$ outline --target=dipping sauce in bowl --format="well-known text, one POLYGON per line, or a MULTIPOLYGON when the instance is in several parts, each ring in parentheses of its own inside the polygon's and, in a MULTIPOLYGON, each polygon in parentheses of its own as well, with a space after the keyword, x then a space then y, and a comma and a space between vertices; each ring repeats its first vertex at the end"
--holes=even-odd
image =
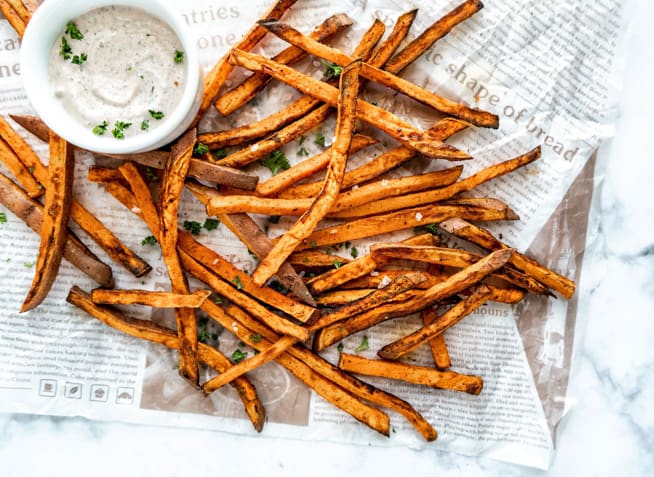
POLYGON ((185 131, 197 113, 202 93, 201 70, 194 40, 174 4, 165 0, 89 0, 73 2, 69 0, 48 0, 36 11, 25 32, 21 54, 25 91, 36 112, 51 129, 71 143, 88 150, 104 153, 123 154, 153 150, 173 141, 185 131))

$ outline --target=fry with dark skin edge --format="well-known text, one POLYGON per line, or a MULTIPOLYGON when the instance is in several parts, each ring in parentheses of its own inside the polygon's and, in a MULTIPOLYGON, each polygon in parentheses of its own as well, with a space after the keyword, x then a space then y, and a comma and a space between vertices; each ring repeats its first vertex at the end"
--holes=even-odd
POLYGON ((504 204, 498 204, 498 208, 492 207, 460 206, 452 205, 440 205, 436 204, 402 210, 354 220, 344 224, 324 228, 316 231, 306 238, 296 250, 302 250, 316 246, 331 245, 345 241, 350 241, 405 229, 424 226, 434 223, 439 223, 449 218, 460 217, 470 220, 488 221, 503 220, 518 220, 518 216, 504 204))
POLYGON ((369 64, 378 67, 383 67, 407 36, 412 25, 418 13, 418 9, 416 8, 400 15, 394 25, 393 29, 386 39, 373 53, 369 60, 365 60, 369 64))
POLYGON ((391 361, 367 359, 359 356, 341 353, 338 364, 340 369, 353 373, 399 380, 415 384, 428 386, 433 388, 464 392, 470 394, 479 395, 483 387, 483 379, 478 376, 466 375, 450 371, 441 371, 431 368, 391 361))
POLYGON ((339 340, 354 333, 370 327, 378 323, 395 317, 407 315, 421 310, 470 287, 481 281, 485 277, 506 264, 513 252, 512 248, 491 253, 478 262, 464 269, 449 277, 444 281, 435 285, 423 293, 408 301, 400 303, 385 305, 327 327, 317 332, 314 338, 313 349, 317 352, 322 350, 339 340))
MULTIPOLYGON (((551 270, 532 259, 520 253, 515 253, 511 260, 513 266, 534 278, 543 284, 556 291, 569 300, 575 292, 575 286, 574 282, 551 270)), ((490 250, 496 250, 508 248, 505 244, 493 237, 491 233, 484 229, 476 226, 461 219, 450 219, 439 225, 442 229, 458 237, 463 238, 483 248, 490 250)))
MULTIPOLYGON (((377 272, 374 276, 368 275, 352 280, 342 285, 340 289, 347 290, 352 290, 370 288, 378 288, 382 286, 390 280, 392 280, 410 271, 411 270, 385 270, 377 272)), ((423 290, 430 288, 434 285, 443 281, 444 277, 435 277, 426 272, 421 272, 425 279, 424 281, 416 285, 416 289, 423 290)))
MULTIPOLYGON (((347 189, 355 185, 370 181, 417 156, 417 152, 412 149, 401 146, 381 155, 361 166, 345 173, 342 188, 347 189)), ((468 124, 455 119, 446 118, 437 122, 435 126, 430 130, 438 140, 444 141, 453 135, 461 131, 469 126, 468 124)), ((320 182, 311 182, 313 183, 302 184, 289 188, 279 194, 278 198, 295 198, 315 196, 319 192, 321 184, 320 182)))
POLYGON ((10 171, 31 198, 38 198, 43 194, 44 190, 20 160, 14 152, 4 140, 0 138, 0 160, 10 171))
MULTIPOLYGON (((216 62, 209 72, 204 76, 203 93, 202 100, 197 114, 190 127, 196 127, 204 115, 211 105, 233 69, 233 65, 228 60, 232 50, 230 50, 216 62)), ((232 49, 248 50, 252 49, 265 35, 268 30, 255 23, 248 32, 246 32, 240 40, 232 49)), ((284 14, 297 0, 277 0, 271 8, 262 15, 261 19, 280 19, 284 14)))
MULTIPOLYGON (((310 96, 303 96, 285 108, 259 121, 229 130, 212 133, 207 133, 200 136, 201 141, 213 148, 237 145, 266 135, 294 121, 298 120, 323 102, 310 96)), ((380 20, 376 19, 371 26, 364 34, 354 51, 353 56, 367 58, 384 34, 385 26, 380 20)), ((328 82, 336 84, 338 80, 331 80, 328 82)))
POLYGON ((20 311, 24 312, 34 309, 43 301, 49 292, 56 278, 58 271, 67 237, 67 224, 72 201, 74 173, 74 157, 72 149, 65 140, 51 132, 50 141, 50 152, 47 182, 50 186, 46 189, 40 235, 41 239, 33 282, 28 292, 20 311))
POLYGON ((486 285, 481 285, 474 288, 471 294, 466 299, 455 305, 429 325, 423 327, 416 331, 381 348, 377 353, 380 357, 385 359, 396 360, 414 350, 431 339, 441 334, 470 314, 493 297, 493 293, 486 285))
MULTIPOLYGON (((445 339, 444 334, 440 334, 428 341, 428 344, 433 357, 435 367, 440 370, 447 370, 451 365, 451 361, 445 339)), ((426 326, 431 324, 439 317, 434 307, 428 307, 421 311, 421 318, 424 325, 426 326)), ((443 267, 438 265, 429 265, 427 269, 428 272, 436 276, 444 276, 443 267)))
POLYGON ((250 358, 244 360, 234 365, 229 369, 206 382, 201 387, 203 392, 207 395, 215 391, 239 377, 269 362, 274 360, 287 350, 291 346, 297 342, 297 339, 289 336, 284 336, 258 354, 250 358))
POLYGON ((347 318, 364 312, 379 306, 389 301, 399 295, 414 288, 426 279, 421 272, 414 272, 401 275, 389 283, 386 287, 376 290, 371 294, 360 300, 323 316, 310 326, 311 331, 315 331, 347 318))
POLYGON ((22 38, 26 27, 26 23, 21 19, 17 11, 12 7, 8 1, 4 0, 0 2, 0 10, 11 26, 16 32, 19 37, 22 38))
POLYGON ((49 134, 49 129, 39 117, 32 115, 25 115, 9 114, 10 118, 40 140, 44 142, 48 142, 49 134))
MULTIPOLYGON (((304 160, 281 172, 267 180, 258 184, 256 188, 257 195, 264 197, 274 196, 299 181, 306 178, 323 169, 327 166, 331 153, 331 146, 324 151, 304 160)), ((349 152, 349 156, 371 145, 378 142, 374 139, 364 135, 354 134, 349 152)))
MULTIPOLYGON (((370 255, 366 255, 340 267, 317 276, 306 282, 314 293, 322 293, 352 280, 368 274, 376 269, 379 265, 370 255)), ((434 236, 430 234, 421 234, 401 242, 402 243, 420 245, 435 245, 434 236)))
POLYGON ((87 181, 105 184, 110 183, 121 183, 125 186, 126 182, 118 169, 116 169, 100 166, 92 166, 88 168, 87 177, 87 181))
MULTIPOLYGON (((271 81, 271 77, 261 73, 257 73, 247 78, 240 84, 222 95, 216 100, 214 104, 217 110, 224 116, 229 115, 250 101, 271 81)), ((311 38, 319 42, 326 42, 335 35, 352 25, 352 21, 345 13, 339 13, 328 18, 315 28, 310 35, 311 38)), ((282 64, 291 65, 297 62, 307 55, 302 49, 292 46, 287 48, 272 58, 282 64)))
MULTIPOLYGON (((273 247, 273 243, 259 227, 257 223, 247 214, 226 214, 218 216, 221 222, 245 244, 259 259, 265 256, 273 247)), ((285 262, 280 267, 276 276, 280 283, 291 291, 293 295, 301 301, 311 306, 315 307, 316 303, 300 277, 289 263, 285 262)), ((187 181, 186 186, 198 199, 206 205, 208 194, 215 193, 215 189, 210 189, 198 183, 187 181)))
MULTIPOLYGON (((332 404, 346 412, 359 421, 387 437, 390 431, 390 422, 388 416, 380 410, 363 403, 352 394, 329 379, 324 377, 299 359, 289 353, 283 353, 275 359, 278 363, 332 404)), ((250 327, 250 323, 243 323, 240 318, 245 314, 241 312, 237 316, 227 315, 224 310, 208 300, 202 307, 208 316, 226 328, 230 330, 242 341, 261 352, 265 351, 271 344, 261 326, 254 328, 250 327), (251 337, 257 332, 263 337, 256 342, 251 337)), ((229 306, 233 313, 237 307, 229 306)), ((272 341, 278 341, 279 337, 274 337, 272 341)), ((295 346, 290 349, 297 349, 295 346)))
MULTIPOLYGON (((159 201, 159 233, 155 235, 158 239, 162 252, 162 257, 167 269, 173 292, 183 294, 189 294, 189 286, 181 264, 177 249, 178 231, 178 217, 179 203, 195 142, 196 131, 192 128, 174 144, 164 170, 159 201)), ((175 310, 178 338, 179 374, 194 386, 198 387, 198 362, 197 351, 198 343, 196 314, 193 308, 177 308, 175 310)))
MULTIPOLYGON (((23 190, 4 175, 0 173, 0 203, 22 220, 36 233, 40 233, 43 216, 43 206, 30 198, 23 190)), ((67 239, 63 251, 63 257, 100 285, 106 288, 113 288, 114 282, 111 268, 99 260, 71 231, 67 230, 67 239)))
MULTIPOLYGON (((377 127, 405 145, 416 150, 429 157, 450 160, 466 160, 472 158, 468 154, 442 142, 437 140, 428 132, 419 131, 409 124, 396 116, 384 110, 358 98, 357 103, 357 118, 377 127)), ((230 61, 237 65, 253 71, 263 71, 306 94, 313 96, 332 106, 336 106, 338 102, 338 90, 330 85, 314 79, 288 67, 276 63, 263 57, 238 50, 234 50, 230 56, 230 61)))
MULTIPOLYGON (((442 113, 461 119, 477 126, 495 128, 499 127, 499 117, 488 112, 468 107, 434 94, 406 80, 363 62, 360 74, 365 78, 400 92, 442 113)), ((259 22, 275 35, 308 53, 343 67, 355 59, 339 50, 320 43, 302 34, 288 25, 275 21, 259 22)))
POLYGON ((93 289, 91 293, 91 300, 97 304, 120 305, 127 305, 136 304, 149 306, 155 308, 199 308, 202 304, 211 294, 211 290, 197 290, 189 294, 179 294, 168 292, 164 292, 141 290, 127 290, 123 289, 117 290, 93 289))
MULTIPOLYGON (((85 311, 90 315, 109 326, 130 336, 158 343, 173 349, 178 349, 179 341, 175 332, 149 321, 130 318, 109 307, 96 305, 91 300, 90 296, 78 287, 73 285, 66 300, 70 303, 85 311)), ((263 429, 265 418, 265 410, 256 393, 256 388, 244 377, 235 379, 231 384, 238 393, 247 414, 255 429, 259 432, 263 429)), ((198 357, 200 361, 219 372, 224 372, 232 366, 228 358, 215 349, 203 343, 198 343, 198 357)))
POLYGON ((320 251, 308 250, 307 251, 295 252, 288 257, 288 262, 295 265, 301 265, 305 267, 334 267, 336 260, 338 263, 338 267, 351 262, 351 259, 340 256, 335 256, 331 254, 320 251))
POLYGON ((333 216, 340 218, 349 218, 362 217, 425 204, 447 200, 459 193, 469 191, 483 183, 506 174, 533 162, 541 157, 541 150, 540 146, 531 151, 515 158, 486 168, 447 187, 388 199, 383 199, 374 203, 345 211, 333 216))
POLYGON ((342 179, 345 171, 348 155, 354 130, 357 104, 356 96, 359 89, 359 73, 361 65, 361 60, 352 63, 344 68, 340 76, 340 90, 334 143, 322 190, 315 200, 298 220, 281 238, 267 255, 262 259, 252 275, 253 281, 261 287, 278 270, 281 265, 302 241, 306 237, 313 231, 318 224, 327 214, 338 198, 342 179))
POLYGON ((344 290, 338 290, 320 295, 316 297, 318 305, 329 307, 339 306, 343 306, 362 299, 374 292, 376 289, 368 288, 370 289, 344 290))

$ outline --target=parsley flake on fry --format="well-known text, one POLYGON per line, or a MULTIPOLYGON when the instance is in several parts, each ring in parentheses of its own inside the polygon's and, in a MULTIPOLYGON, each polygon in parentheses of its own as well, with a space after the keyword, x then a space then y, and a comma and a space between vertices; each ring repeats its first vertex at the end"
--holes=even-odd
POLYGON ((241 282, 240 277, 236 276, 235 276, 232 281, 236 286, 238 290, 241 290, 243 287, 242 280, 241 282))
POLYGON ((201 142, 197 142, 194 147, 193 150, 193 155, 198 156, 202 156, 210 151, 209 147, 205 144, 201 142))

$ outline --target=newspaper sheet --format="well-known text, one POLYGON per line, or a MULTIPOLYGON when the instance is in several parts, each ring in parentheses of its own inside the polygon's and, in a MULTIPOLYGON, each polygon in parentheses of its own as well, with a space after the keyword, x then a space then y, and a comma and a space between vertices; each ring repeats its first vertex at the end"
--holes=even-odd
MULTIPOLYGON (((579 281, 588 224, 595 172, 593 155, 601 141, 612 134, 615 100, 612 70, 625 14, 622 0, 489 1, 483 10, 447 35, 403 73, 405 77, 442 95, 498 113, 502 122, 499 130, 473 128, 449 141, 476 157, 465 164, 464 176, 542 144, 542 160, 480 188, 474 193, 497 197, 509 203, 522 220, 491 227, 507 242, 559 272, 579 281)), ((518 306, 488 304, 445 334, 455 370, 484 376, 484 389, 479 397, 371 378, 370 382, 409 401, 440 431, 438 441, 427 444, 400 415, 392 415, 391 438, 381 437, 321 399, 274 362, 251 374, 269 416, 262 436, 336 441, 348 443, 449 450, 546 468, 554 451, 553 434, 569 402, 567 391, 576 325, 578 295, 569 301, 531 296, 518 306)), ((228 386, 206 398, 178 377, 174 352, 121 335, 66 303, 65 296, 74 283, 89 291, 95 284, 65 261, 51 294, 37 310, 24 315, 17 313, 31 282, 39 238, 0 205, 8 220, 0 226, 0 405, 1 411, 72 416, 253 433, 236 393, 228 386)), ((410 39, 458 4, 455 0, 435 2, 427 8, 419 0, 300 0, 284 19, 305 32, 333 13, 346 12, 355 24, 332 42, 348 52, 376 17, 390 28, 399 14, 419 7, 410 39)), ((76 197, 154 267, 149 275, 138 280, 118 266, 113 266, 117 287, 165 290, 169 287, 159 248, 140 245, 150 232, 100 187, 84 179, 90 164, 108 161, 78 152, 76 171, 76 197)), ((246 5, 228 0, 179 2, 179 14, 193 28, 203 63, 209 66, 239 38, 268 6, 266 1, 246 5)), ((5 21, 0 21, 0 106, 2 114, 31 112, 21 86, 18 37, 5 21)), ((211 111, 202 123, 202 129, 224 128, 262 118, 298 96, 297 91, 273 83, 253 103, 226 119, 211 111)), ((380 87, 370 86, 365 99, 392 110, 424 130, 436 119, 429 109, 380 87)), ((383 345, 418 325, 415 316, 383 323, 375 329, 349 337, 342 344, 351 353, 366 335, 370 350, 360 353, 371 357, 383 345)), ((224 226, 198 237, 242 269, 253 270, 254 260, 224 226)), ((240 343, 227 331, 203 319, 205 338, 230 356, 240 343)), ((399 175, 443 168, 445 163, 418 158, 393 173, 399 175)), ((130 315, 174 326, 174 314, 131 307, 130 315)), ((203 208, 186 194, 179 220, 205 220, 203 208)), ((393 144, 391 139, 367 129, 381 139, 379 146, 351 158, 352 168, 393 144)), ((296 66, 319 79, 325 67, 312 58, 296 66)), ((268 38, 254 51, 269 56, 284 46, 280 41, 268 38)), ((256 217, 272 236, 278 235, 292 220, 284 217, 278 225, 268 224, 265 217, 256 217)), ((21 129, 45 161, 48 148, 21 129)), ((417 350, 410 357, 418 363, 428 363, 427 350, 417 350)), ((283 147, 291 162, 298 161, 296 143, 283 147)), ((320 128, 329 145, 334 120, 320 128)), ((233 85, 248 73, 238 69, 229 80, 233 85)), ((104 252, 85 240, 97 256, 110 263, 104 252)), ((323 355, 334 363, 339 353, 332 347, 323 355)), ((311 154, 322 150, 311 139, 305 143, 311 154)), ((363 254, 368 242, 358 240, 355 244, 363 254)), ((251 167, 267 178, 267 169, 251 167)))

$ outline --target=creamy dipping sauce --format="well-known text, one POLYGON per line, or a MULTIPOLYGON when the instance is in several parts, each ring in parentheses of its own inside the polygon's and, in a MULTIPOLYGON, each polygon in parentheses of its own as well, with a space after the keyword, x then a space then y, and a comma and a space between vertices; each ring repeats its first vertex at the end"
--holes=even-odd
POLYGON ((70 21, 64 33, 57 38, 50 54, 49 75, 54 95, 74 120, 97 135, 113 140, 147 133, 161 125, 177 106, 183 94, 186 77, 182 44, 173 30, 165 22, 141 9, 127 6, 107 6, 92 10, 70 21))

